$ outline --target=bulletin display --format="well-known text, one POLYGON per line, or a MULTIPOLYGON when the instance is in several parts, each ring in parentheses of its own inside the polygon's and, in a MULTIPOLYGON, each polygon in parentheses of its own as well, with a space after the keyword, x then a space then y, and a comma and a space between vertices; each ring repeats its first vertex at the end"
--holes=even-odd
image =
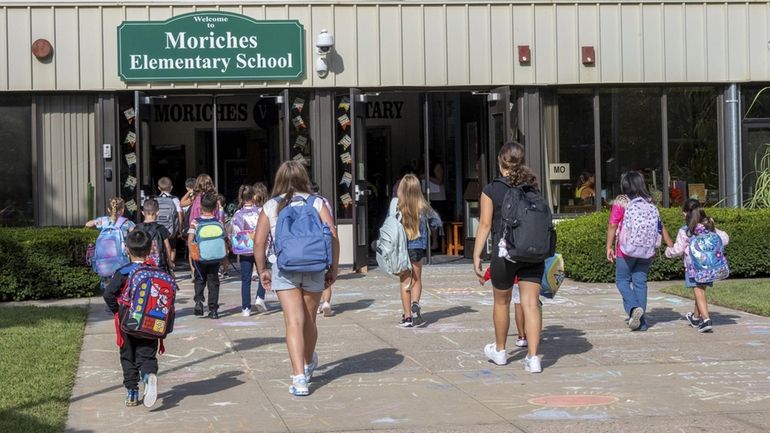
POLYGON ((336 151, 335 166, 336 179, 337 183, 336 188, 336 214, 338 219, 352 219, 353 215, 353 189, 352 160, 353 145, 352 132, 351 106, 349 94, 339 95, 335 98, 335 147, 336 151))

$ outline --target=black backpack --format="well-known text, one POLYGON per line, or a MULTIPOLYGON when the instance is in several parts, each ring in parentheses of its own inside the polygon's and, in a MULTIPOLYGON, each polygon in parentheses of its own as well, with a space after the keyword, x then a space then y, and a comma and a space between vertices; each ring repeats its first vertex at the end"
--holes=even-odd
POLYGON ((143 231, 152 239, 152 246, 148 258, 152 258, 158 267, 162 269, 167 269, 167 260, 164 242, 159 229, 159 223, 153 224, 141 223, 137 225, 136 229, 143 231))
POLYGON ((507 259, 514 262, 533 263, 540 263, 555 253, 556 239, 550 208, 542 194, 533 187, 526 185, 514 187, 498 178, 496 181, 503 183, 509 188, 505 195, 501 208, 500 226, 498 230, 499 236, 507 241, 507 259))

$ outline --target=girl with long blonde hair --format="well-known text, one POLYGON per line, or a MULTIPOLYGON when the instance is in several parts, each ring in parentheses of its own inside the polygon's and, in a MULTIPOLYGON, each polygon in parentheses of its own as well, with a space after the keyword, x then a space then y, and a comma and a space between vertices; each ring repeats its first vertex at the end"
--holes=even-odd
POLYGON ((429 236, 428 225, 435 226, 440 226, 440 221, 431 210, 422 193, 420 180, 414 174, 407 174, 399 181, 397 199, 397 209, 401 215, 401 222, 406 232, 408 253, 413 269, 400 274, 400 287, 403 312, 400 325, 406 328, 420 325, 424 323, 421 313, 420 300, 422 288, 422 261, 426 254, 429 236))
POLYGON ((318 364, 318 356, 315 351, 318 335, 316 324, 316 314, 324 287, 333 283, 338 273, 339 253, 339 244, 332 216, 321 199, 316 200, 312 194, 310 180, 303 165, 293 161, 287 161, 280 166, 276 174, 272 198, 265 203, 258 220, 254 244, 254 257, 262 283, 265 288, 276 292, 283 310, 286 329, 286 342, 290 358, 292 371, 292 384, 289 389, 290 393, 296 396, 309 395, 308 385, 318 364), (330 229, 332 240, 332 264, 329 269, 316 272, 283 272, 275 262, 270 270, 265 267, 265 251, 269 234, 276 240, 276 228, 280 212, 288 206, 308 206, 312 204, 313 208, 319 213, 321 221, 330 229))

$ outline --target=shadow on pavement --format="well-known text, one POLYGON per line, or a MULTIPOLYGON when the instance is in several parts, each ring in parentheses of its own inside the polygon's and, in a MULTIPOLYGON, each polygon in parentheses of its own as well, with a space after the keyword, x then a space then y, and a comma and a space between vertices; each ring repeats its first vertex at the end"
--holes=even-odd
POLYGON ((337 304, 331 304, 336 316, 345 312, 365 309, 369 307, 374 303, 374 299, 363 299, 356 301, 337 304))
POLYGON ((710 312, 710 318, 714 325, 723 325, 738 324, 737 319, 741 318, 740 316, 732 314, 722 314, 718 312, 710 312))
POLYGON ((425 324, 420 327, 427 328, 432 324, 444 319, 469 313, 475 313, 479 311, 467 306, 456 306, 447 309, 435 311, 429 311, 422 313, 422 316, 425 324))
POLYGON ((169 390, 158 395, 162 402, 161 406, 150 412, 157 412, 167 410, 178 406, 181 401, 188 397, 215 394, 242 384, 245 382, 237 378, 244 372, 236 371, 228 371, 220 374, 213 378, 176 385, 169 390))
POLYGON ((284 343, 285 339, 282 337, 255 337, 251 338, 247 338, 235 340, 233 342, 233 349, 236 351, 246 351, 260 347, 273 344, 284 343))
POLYGON ((677 321, 681 320, 685 320, 685 316, 671 308, 654 308, 645 313, 645 317, 649 326, 652 327, 660 323, 665 323, 677 321))
POLYGON ((377 373, 389 370, 401 364, 405 357, 394 348, 387 348, 385 349, 379 349, 364 353, 352 356, 321 366, 313 377, 313 383, 317 384, 318 388, 322 387, 336 379, 349 375, 373 373, 377 373))
MULTIPOLYGON (((593 344, 588 341, 583 330, 564 327, 560 325, 552 325, 543 329, 538 353, 542 354, 542 367, 545 368, 555 365, 561 357, 580 354, 588 352, 593 348, 593 344)), ((527 348, 521 348, 508 360, 511 362, 523 360, 527 354, 527 348)))

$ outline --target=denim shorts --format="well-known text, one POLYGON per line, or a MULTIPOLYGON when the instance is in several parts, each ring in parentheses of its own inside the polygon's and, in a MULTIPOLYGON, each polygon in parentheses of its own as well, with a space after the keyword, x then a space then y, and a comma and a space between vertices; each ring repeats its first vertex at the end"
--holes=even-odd
POLYGON ((408 254, 411 262, 420 262, 426 255, 426 249, 410 249, 412 248, 408 249, 408 254))
POLYGON ((273 291, 287 290, 297 288, 310 292, 323 292, 325 285, 325 279, 326 271, 312 272, 281 272, 274 262, 272 265, 272 279, 271 286, 273 291))
POLYGON ((713 286, 713 282, 705 283, 698 283, 690 279, 689 275, 685 271, 685 288, 693 288, 697 286, 706 287, 711 287, 713 286))

